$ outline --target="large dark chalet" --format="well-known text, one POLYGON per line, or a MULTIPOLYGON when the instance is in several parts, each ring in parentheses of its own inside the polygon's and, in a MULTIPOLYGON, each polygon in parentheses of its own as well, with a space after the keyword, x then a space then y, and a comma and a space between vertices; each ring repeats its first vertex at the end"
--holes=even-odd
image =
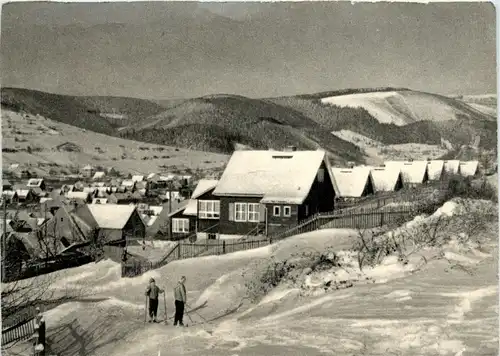
MULTIPOLYGON (((267 234, 296 225, 300 221, 319 212, 326 212, 334 210, 334 200, 337 192, 326 152, 321 150, 313 151, 237 151, 233 153, 221 178, 213 191, 207 191, 214 201, 218 200, 220 220, 217 229, 218 238, 235 238, 251 234, 267 234)), ((198 217, 202 209, 199 205, 202 200, 198 201, 198 217)))

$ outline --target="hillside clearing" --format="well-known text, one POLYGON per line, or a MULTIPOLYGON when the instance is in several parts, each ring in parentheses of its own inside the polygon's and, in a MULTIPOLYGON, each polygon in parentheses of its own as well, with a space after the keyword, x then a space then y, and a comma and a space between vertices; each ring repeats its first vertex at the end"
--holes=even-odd
POLYGON ((109 168, 113 167, 124 174, 137 173, 159 172, 192 169, 211 169, 223 167, 229 157, 225 155, 184 149, 164 145, 150 144, 108 136, 44 118, 38 115, 23 114, 4 109, 2 109, 2 148, 3 168, 13 163, 18 163, 25 168, 32 168, 40 174, 48 174, 50 170, 57 175, 68 173, 77 165, 82 167, 87 164, 98 165, 109 168), (75 144, 69 153, 63 148, 58 149, 58 146, 68 142, 75 144), (15 149, 17 152, 8 152, 15 149))

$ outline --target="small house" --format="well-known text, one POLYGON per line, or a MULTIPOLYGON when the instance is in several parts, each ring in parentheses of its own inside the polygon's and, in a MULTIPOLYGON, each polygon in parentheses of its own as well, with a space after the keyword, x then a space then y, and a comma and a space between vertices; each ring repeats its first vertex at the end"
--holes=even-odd
POLYGON ((446 176, 458 175, 459 174, 460 166, 460 161, 458 160, 446 160, 443 162, 444 166, 444 172, 446 176))
POLYGON ((66 197, 69 199, 73 201, 78 201, 86 203, 88 203, 92 200, 91 195, 89 192, 79 192, 71 191, 67 193, 66 192, 66 197))
POLYGON ((127 191, 134 191, 136 184, 136 182, 130 179, 131 180, 123 180, 121 184, 121 188, 122 187, 127 191))
POLYGON ((131 179, 132 181, 137 182, 142 182, 144 180, 144 176, 142 175, 133 175, 131 179))
POLYGON ((428 163, 428 168, 427 166, 428 171, 429 181, 433 181, 433 182, 442 180, 443 177, 445 173, 444 162, 443 160, 429 160, 428 163))
POLYGON ((90 165, 85 165, 81 170, 81 174, 85 177, 89 178, 93 176, 95 172, 95 168, 90 165))
POLYGON ((13 186, 8 180, 4 179, 2 179, 2 191, 11 191, 13 190, 13 186))
POLYGON ((403 181, 403 185, 406 187, 415 187, 419 185, 427 183, 429 181, 428 168, 428 161, 388 161, 384 163, 386 167, 396 169, 400 169, 403 181))
POLYGON ((475 177, 478 175, 479 171, 478 166, 479 168, 479 162, 477 161, 461 161, 459 165, 459 174, 464 177, 475 177))
POLYGON ((17 189, 14 196, 13 197, 13 201, 19 203, 30 204, 36 202, 36 195, 33 193, 32 189, 17 189))
POLYGON ((182 215, 195 217, 196 233, 198 239, 216 239, 219 232, 220 206, 220 198, 213 195, 213 192, 218 184, 218 180, 201 179, 198 183, 182 215))
POLYGON ((92 178, 93 180, 98 181, 96 180, 101 180, 105 178, 105 172, 101 171, 98 171, 97 173, 96 171, 92 178))
POLYGON ((33 178, 28 180, 27 187, 32 188, 38 188, 44 191, 46 189, 46 185, 44 179, 40 178, 33 178))
POLYGON ((268 233, 295 226, 301 221, 317 213, 333 211, 335 198, 338 191, 325 150, 288 152, 270 151, 247 150, 243 151, 234 151, 215 189, 212 194, 220 199, 220 212, 219 235, 222 238, 240 237, 264 231, 268 233))
POLYGON ((396 167, 397 168, 381 167, 372 167, 370 172, 375 192, 375 193, 384 192, 395 192, 403 188, 403 181, 400 169, 396 167))
POLYGON ((168 236, 170 240, 182 240, 192 236, 194 237, 196 223, 196 216, 183 214, 187 206, 183 206, 168 215, 168 222, 169 220, 168 229, 168 236))
POLYGON ((101 238, 103 243, 111 243, 119 241, 125 242, 130 239, 143 239, 145 236, 145 225, 134 205, 97 204, 89 204, 78 207, 76 214, 82 219, 99 231, 99 238, 101 238))
POLYGON ((355 199, 365 197, 374 194, 375 191, 369 167, 358 167, 350 169, 342 168, 332 168, 332 172, 333 178, 337 184, 338 192, 337 198, 346 199, 355 199))

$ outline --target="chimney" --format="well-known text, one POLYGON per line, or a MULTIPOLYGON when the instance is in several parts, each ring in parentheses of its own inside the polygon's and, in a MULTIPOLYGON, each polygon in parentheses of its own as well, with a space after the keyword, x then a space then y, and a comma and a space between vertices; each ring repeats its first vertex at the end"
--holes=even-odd
POLYGON ((286 150, 284 151, 291 152, 297 151, 297 147, 292 145, 288 146, 284 149, 286 150))

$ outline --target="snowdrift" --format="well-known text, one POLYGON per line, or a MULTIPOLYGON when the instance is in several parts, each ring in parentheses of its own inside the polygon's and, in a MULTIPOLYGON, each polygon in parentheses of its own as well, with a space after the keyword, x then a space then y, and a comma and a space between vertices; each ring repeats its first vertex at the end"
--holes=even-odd
MULTIPOLYGON (((59 355, 158 355, 201 354, 228 355, 258 355, 322 354, 350 355, 362 352, 373 355, 391 352, 408 355, 434 354, 459 355, 483 353, 496 354, 498 343, 497 294, 498 245, 494 234, 483 240, 482 246, 461 244, 460 236, 453 236, 444 248, 446 258, 430 261, 415 272, 414 268, 422 262, 416 257, 403 266, 394 256, 387 256, 380 265, 359 271, 354 253, 349 250, 358 231, 346 229, 327 229, 292 237, 271 246, 220 256, 214 256, 178 261, 136 278, 119 278, 120 266, 109 260, 60 272, 52 288, 60 292, 85 288, 91 295, 109 298, 95 303, 71 302, 46 312, 49 334, 54 342, 54 350, 59 355), (306 274, 300 283, 284 283, 256 303, 250 304, 246 297, 245 283, 257 267, 270 261, 293 258, 298 252, 321 250, 330 245, 339 257, 340 267, 306 274), (207 306, 184 318, 190 327, 182 330, 161 324, 144 324, 144 289, 150 276, 155 277, 159 285, 167 288, 167 312, 170 317, 173 312, 172 287, 181 275, 187 276, 188 304, 193 307, 207 301, 207 306), (325 290, 325 284, 343 286, 325 290)), ((416 228, 443 215, 463 214, 465 204, 459 199, 447 203, 430 216, 422 216, 407 224, 405 228, 416 228)), ((497 207, 486 201, 475 201, 478 210, 497 207)), ((165 312, 160 302, 160 316, 165 312)))

